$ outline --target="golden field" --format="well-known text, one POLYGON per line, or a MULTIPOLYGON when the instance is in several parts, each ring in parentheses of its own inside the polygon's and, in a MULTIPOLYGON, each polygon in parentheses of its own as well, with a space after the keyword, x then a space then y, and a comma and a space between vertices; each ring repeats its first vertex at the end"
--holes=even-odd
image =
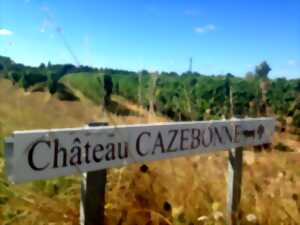
MULTIPOLYGON (((227 155, 225 151, 221 153, 186 157, 147 163, 147 170, 141 170, 141 165, 137 164, 109 170, 106 197, 106 217, 108 225, 135 224, 139 225, 148 224, 184 224, 188 225, 205 224, 225 224, 226 210, 226 203, 227 155)), ((244 156, 241 208, 239 214, 240 224, 257 224, 266 225, 289 224, 293 225, 300 224, 300 144, 299 137, 288 132, 274 135, 274 146, 280 142, 290 147, 292 151, 288 152, 278 151, 274 149, 256 152, 252 149, 246 149, 244 156)), ((131 113, 127 115, 104 112, 100 106, 96 106, 82 96, 80 101, 74 102, 61 101, 47 93, 26 93, 6 80, 0 79, 0 134, 1 140, 14 130, 46 128, 78 127, 93 121, 107 121, 111 124, 125 124, 167 121, 168 119, 158 115, 154 115, 118 96, 113 96, 113 100, 119 104, 121 108, 125 108, 131 113)), ((10 184, 5 176, 4 165, 3 144, 1 144, 0 159, 0 224, 79 224, 80 174, 53 179, 31 182, 19 185, 10 184)))

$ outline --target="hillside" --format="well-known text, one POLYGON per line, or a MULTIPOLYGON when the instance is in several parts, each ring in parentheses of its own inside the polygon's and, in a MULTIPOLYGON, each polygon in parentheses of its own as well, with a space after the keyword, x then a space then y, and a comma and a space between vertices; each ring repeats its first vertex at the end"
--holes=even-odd
MULTIPOLYGON (((27 66, 13 61, 7 57, 0 56, 0 75, 10 80, 16 85, 28 91, 48 91, 62 100, 75 101, 83 96, 96 104, 107 102, 112 94, 120 96, 143 107, 177 121, 203 120, 212 119, 230 118, 232 114, 239 117, 277 116, 283 124, 287 124, 286 118, 291 117, 294 128, 300 128, 300 79, 288 79, 284 77, 273 79, 267 76, 272 69, 265 60, 256 66, 254 71, 250 71, 241 78, 230 73, 209 75, 190 71, 179 74, 175 72, 151 72, 144 70, 139 72, 104 68, 94 68, 87 66, 77 66, 70 64, 60 64, 54 65, 50 63, 36 67, 27 66)), ((108 111, 113 112, 116 105, 114 102, 108 111)), ((123 115, 127 111, 119 110, 123 115)))
POLYGON ((60 79, 60 82, 64 84, 76 92, 77 95, 83 94, 80 96, 82 100, 83 95, 84 96, 89 99, 96 104, 98 104, 102 103, 104 94, 102 76, 104 75, 100 73, 72 73, 66 75, 60 79))
MULTIPOLYGON (((172 119, 177 121, 188 120, 218 119, 231 116, 231 106, 235 114, 241 117, 270 115, 278 118, 278 129, 283 131, 275 134, 272 147, 268 149, 257 148, 245 150, 243 189, 240 216, 241 224, 279 224, 296 224, 300 219, 300 145, 299 141, 300 113, 300 80, 288 80, 283 78, 272 80, 260 71, 248 75, 244 78, 236 77, 231 74, 212 76, 196 73, 151 73, 144 71, 139 73, 121 70, 101 69, 70 65, 42 65, 38 67, 28 67, 0 57, 0 63, 4 69, 0 72, 0 134, 1 139, 14 130, 46 128, 78 127, 93 121, 107 121, 111 124, 128 124, 164 121, 172 119), (105 99, 109 99, 106 110, 102 110, 105 99)), ((140 171, 140 165, 132 165, 127 167, 109 170, 107 189, 106 211, 108 224, 149 224, 151 219, 154 224, 225 224, 227 157, 226 152, 215 154, 173 159, 149 163, 140 171)), ((4 175, 3 147, 1 144, 0 205, 0 222, 7 224, 31 224, 39 221, 43 224, 78 224, 80 175, 33 182, 22 185, 10 185, 4 175)), ((267 66, 266 61, 260 66, 267 66)))
MULTIPOLYGON (((45 92, 24 92, 24 90, 15 86, 8 80, 0 78, 0 99, 1 103, 0 112, 0 138, 2 143, 4 137, 8 135, 15 130, 50 128, 79 127, 93 121, 107 121, 111 124, 145 123, 153 121, 164 121, 167 119, 151 115, 144 110, 136 108, 129 102, 117 96, 115 102, 122 102, 123 107, 129 107, 127 116, 118 116, 112 113, 107 112, 103 112, 102 108, 85 99, 73 102, 59 100, 55 97, 45 92), (133 111, 138 109, 138 114, 133 111)), ((78 224, 78 213, 80 185, 79 182, 80 176, 65 177, 46 181, 39 181, 22 185, 10 185, 6 178, 4 172, 3 143, 0 146, 0 224, 35 224, 37 220, 42 224, 47 224, 51 222, 58 224, 78 224)))
MULTIPOLYGON (((147 164, 147 171, 142 172, 139 165, 133 165, 117 169, 109 170, 107 189, 107 198, 106 211, 108 224, 146 224, 150 217, 154 224, 224 224, 224 218, 226 207, 226 174, 227 168, 226 159, 227 153, 219 153, 211 155, 204 155, 154 162, 147 164)), ((112 100, 120 107, 127 109, 128 115, 105 112, 82 95, 80 100, 75 102, 61 101, 47 93, 27 92, 13 85, 8 80, 0 79, 0 95, 1 105, 0 110, 1 132, 1 139, 13 130, 41 128, 81 126, 91 121, 108 121, 113 124, 121 124, 157 121, 165 121, 166 118, 156 116, 139 106, 119 96, 112 96, 112 100)), ((300 219, 300 155, 294 152, 280 152, 273 149, 270 153, 265 151, 256 153, 249 151, 245 152, 243 188, 240 217, 242 224, 259 224, 274 225, 279 223, 288 224, 296 224, 300 219)), ((6 180, 3 169, 5 164, 1 155, 0 166, 0 224, 36 224, 36 220, 41 224, 78 224, 79 210, 80 175, 27 183, 22 185, 12 185, 6 180)), ((299 150, 299 139, 294 135, 284 134, 285 141, 280 134, 276 138, 276 144, 280 140, 299 150)))

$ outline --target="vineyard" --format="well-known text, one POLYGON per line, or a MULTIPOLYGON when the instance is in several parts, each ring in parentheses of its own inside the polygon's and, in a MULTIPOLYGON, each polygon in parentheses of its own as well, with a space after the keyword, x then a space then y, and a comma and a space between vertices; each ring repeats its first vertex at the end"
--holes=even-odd
MULTIPOLYGON (((154 224, 225 224, 227 153, 218 153, 217 154, 196 156, 154 162, 144 165, 135 165, 109 170, 107 187, 106 206, 106 214, 107 224, 149 224, 149 220, 154 224)), ((286 123, 275 136, 271 149, 246 149, 244 158, 241 209, 239 213, 240 224, 278 224, 278 220, 283 224, 297 224, 300 219, 300 172, 299 168, 300 158, 299 150, 300 146, 299 137, 295 132, 291 119, 287 119, 286 123)), ((83 94, 78 94, 80 101, 61 101, 56 96, 46 92, 26 92, 8 80, 0 79, 1 119, 1 140, 14 130, 43 128, 76 127, 86 124, 91 121, 107 121, 111 124, 121 124, 144 123, 163 121, 170 121, 166 117, 152 112, 120 96, 112 95, 111 99, 125 114, 103 110, 102 106, 97 105, 83 94)), ((0 209, 0 220, 2 224, 79 224, 80 174, 71 176, 16 185, 9 183, 4 173, 3 149, 1 150, 0 209)))

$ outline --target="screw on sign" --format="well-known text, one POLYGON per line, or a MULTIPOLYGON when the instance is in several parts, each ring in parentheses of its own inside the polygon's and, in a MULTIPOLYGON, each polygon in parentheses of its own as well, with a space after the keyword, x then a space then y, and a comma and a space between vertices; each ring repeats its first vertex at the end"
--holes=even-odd
MULTIPOLYGON (((90 203, 84 197, 85 207, 81 212, 82 224, 94 224, 93 218, 100 218, 95 214, 99 211, 94 200, 98 189, 104 191, 106 179, 105 169, 115 167, 123 166, 133 163, 157 160, 189 155, 207 153, 231 149, 229 159, 230 163, 229 172, 234 170, 233 176, 229 180, 229 188, 232 193, 228 195, 229 202, 228 207, 229 215, 237 211, 239 198, 232 200, 234 190, 240 190, 236 187, 240 185, 241 175, 235 176, 237 170, 242 170, 240 166, 242 159, 239 155, 241 151, 231 151, 243 147, 271 143, 271 138, 275 128, 275 122, 273 118, 250 118, 246 119, 238 119, 214 121, 158 123, 157 124, 108 126, 98 125, 79 128, 24 131, 15 131, 5 142, 6 174, 11 181, 17 183, 28 181, 68 175, 76 173, 87 173, 82 188, 83 192, 96 193, 89 195, 90 203), (102 182, 94 182, 99 177, 102 182)), ((144 165, 139 168, 144 173, 148 172, 148 167, 144 165)), ((98 223, 103 223, 103 217, 98 223)))

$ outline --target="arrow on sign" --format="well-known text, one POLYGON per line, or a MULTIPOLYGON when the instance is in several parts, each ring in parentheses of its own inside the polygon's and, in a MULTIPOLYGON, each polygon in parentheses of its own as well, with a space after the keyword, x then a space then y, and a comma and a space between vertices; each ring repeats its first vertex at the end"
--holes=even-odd
POLYGON ((246 138, 250 138, 251 136, 254 140, 255 138, 255 130, 245 130, 244 129, 243 134, 246 138))

